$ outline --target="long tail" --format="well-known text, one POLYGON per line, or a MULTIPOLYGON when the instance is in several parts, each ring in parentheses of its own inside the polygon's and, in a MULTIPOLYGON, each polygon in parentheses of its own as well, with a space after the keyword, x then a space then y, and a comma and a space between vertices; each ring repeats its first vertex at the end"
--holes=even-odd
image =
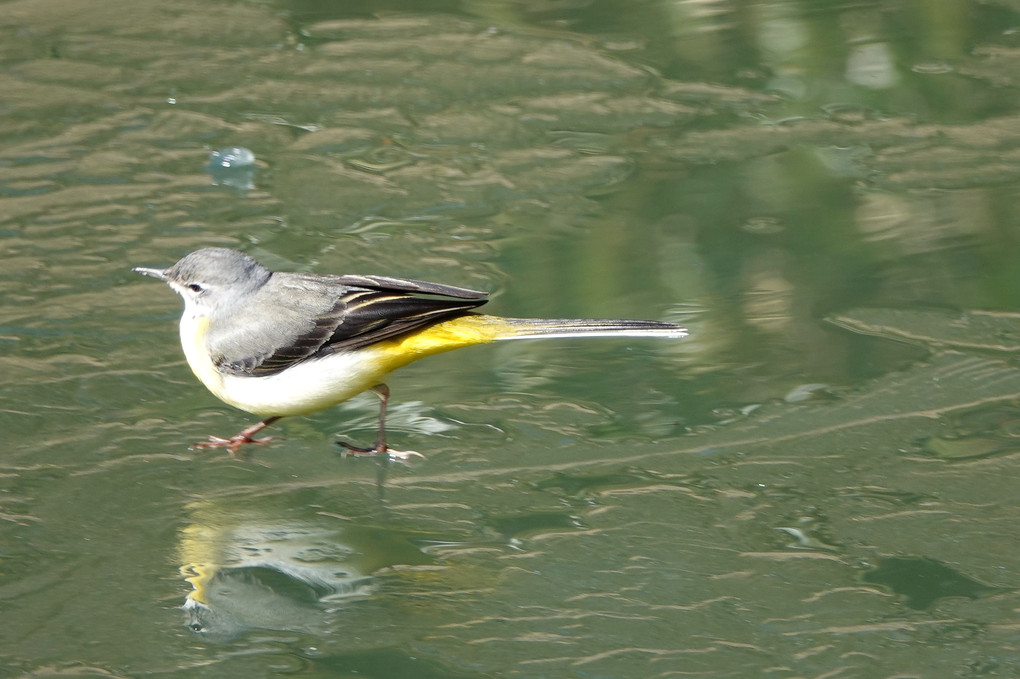
POLYGON ((499 318, 497 323, 501 328, 491 339, 496 340, 586 337, 650 337, 679 339, 688 335, 687 330, 679 325, 659 321, 600 319, 545 319, 499 318))
POLYGON ((519 319, 469 313, 465 315, 437 323, 422 330, 372 345, 388 371, 424 357, 462 347, 502 340, 585 337, 613 337, 682 338, 687 335, 687 329, 667 322, 632 320, 565 319, 519 319))

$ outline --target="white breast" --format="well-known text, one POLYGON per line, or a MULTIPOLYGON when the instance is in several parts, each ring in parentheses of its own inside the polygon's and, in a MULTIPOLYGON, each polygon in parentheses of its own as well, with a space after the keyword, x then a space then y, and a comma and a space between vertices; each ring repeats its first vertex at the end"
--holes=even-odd
POLYGON ((380 383, 387 372, 374 349, 366 348, 353 353, 340 353, 302 362, 274 375, 259 377, 222 375, 222 392, 216 394, 224 401, 243 410, 265 417, 309 414, 340 403, 380 383))
POLYGON ((205 340, 209 319, 187 308, 181 318, 180 331, 182 346, 189 365, 194 373, 212 393, 227 404, 263 417, 309 414, 338 404, 381 382, 388 371, 381 353, 370 347, 351 353, 339 353, 297 364, 276 375, 258 377, 233 375, 221 373, 212 362, 205 340))

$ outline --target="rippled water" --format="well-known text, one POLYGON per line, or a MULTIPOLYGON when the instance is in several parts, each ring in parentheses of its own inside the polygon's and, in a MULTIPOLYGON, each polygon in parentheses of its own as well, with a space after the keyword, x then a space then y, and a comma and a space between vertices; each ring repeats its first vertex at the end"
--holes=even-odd
POLYGON ((17 0, 0 3, 0 675, 9 676, 367 676, 372 677, 1019 676, 1017 440, 1020 419, 1018 230, 1020 9, 1008 1, 917 5, 688 2, 529 3, 318 3, 17 0), (245 462, 188 446, 209 434, 230 435, 252 420, 208 395, 187 370, 177 339, 178 298, 131 266, 164 266, 202 245, 236 246, 277 269, 410 276, 494 291, 494 314, 660 318, 690 325, 687 341, 518 342, 430 358, 393 377, 392 444, 426 454, 409 466, 341 457, 335 439, 372 440, 376 403, 369 397, 274 426, 277 439, 245 462))

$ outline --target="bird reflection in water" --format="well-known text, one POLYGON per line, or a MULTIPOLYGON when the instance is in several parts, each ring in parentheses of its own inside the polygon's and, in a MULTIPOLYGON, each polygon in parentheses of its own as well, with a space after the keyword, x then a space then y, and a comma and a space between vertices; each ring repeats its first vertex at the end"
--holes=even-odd
POLYGON ((192 588, 183 604, 189 630, 211 641, 228 641, 254 628, 320 634, 328 630, 336 610, 368 597, 375 588, 373 574, 395 564, 417 565, 431 563, 433 559, 416 547, 406 535, 393 531, 355 526, 346 521, 317 515, 303 521, 260 511, 221 511, 209 500, 188 505, 194 522, 181 530, 179 547, 180 571, 192 588))

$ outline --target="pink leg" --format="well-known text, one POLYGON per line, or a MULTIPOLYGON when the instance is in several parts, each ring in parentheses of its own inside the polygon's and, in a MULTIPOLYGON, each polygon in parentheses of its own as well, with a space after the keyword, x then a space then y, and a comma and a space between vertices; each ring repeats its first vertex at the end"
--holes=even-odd
POLYGON ((343 441, 337 441, 337 445, 341 446, 347 453, 360 456, 386 455, 392 458, 406 460, 412 457, 425 457, 414 451, 398 451, 390 449, 385 442, 385 423, 390 392, 388 387, 383 383, 370 388, 381 399, 378 423, 378 435, 374 448, 359 447, 343 441))
POLYGON ((240 448, 246 444, 266 444, 274 438, 268 437, 254 440, 253 436, 271 424, 279 420, 280 416, 274 416, 266 419, 241 431, 228 439, 210 436, 208 441, 195 443, 194 448, 213 448, 226 447, 233 458, 241 459, 245 456, 240 453, 240 448))

